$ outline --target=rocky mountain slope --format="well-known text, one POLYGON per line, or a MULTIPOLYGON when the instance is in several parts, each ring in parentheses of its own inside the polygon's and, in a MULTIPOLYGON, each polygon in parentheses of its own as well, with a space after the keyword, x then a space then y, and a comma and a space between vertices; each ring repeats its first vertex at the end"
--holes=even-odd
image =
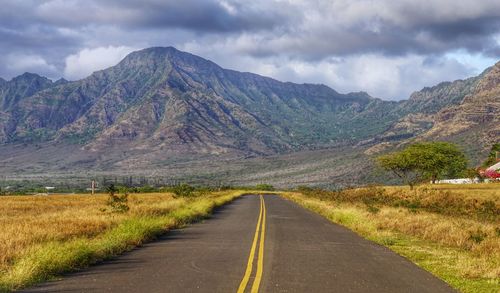
POLYGON ((325 85, 284 83, 254 74, 226 70, 208 60, 170 48, 150 48, 132 53, 116 66, 95 73, 85 79, 48 88, 27 98, 15 100, 9 107, 10 113, 17 113, 0 122, 0 141, 4 143, 41 141, 58 141, 78 143, 91 150, 97 151, 116 146, 138 149, 162 150, 166 152, 224 153, 271 154, 328 145, 348 144, 371 136, 384 130, 394 118, 389 110, 395 103, 372 98, 365 93, 340 94, 325 85))
POLYGON ((399 104, 394 110, 401 115, 386 131, 368 141, 374 145, 368 149, 367 154, 373 154, 418 140, 445 140, 457 143, 468 153, 473 162, 479 159, 492 144, 500 140, 500 134, 498 130, 498 119, 500 112, 498 105, 500 101, 500 78, 499 80, 500 63, 497 63, 478 76, 452 82, 444 82, 432 87, 425 88, 412 94, 409 99, 399 104))
POLYGON ((436 114, 440 111, 449 107, 460 104, 466 96, 471 94, 474 90, 481 78, 485 73, 479 76, 470 78, 463 80, 458 80, 451 82, 444 82, 432 87, 427 87, 419 91, 413 93, 408 100, 403 101, 392 110, 399 114, 400 118, 396 121, 382 134, 376 137, 373 141, 398 141, 415 137, 429 130, 434 124, 436 114))
POLYGON ((0 78, 0 110, 6 111, 13 108, 17 104, 24 98, 31 96, 37 92, 50 87, 54 85, 52 81, 44 77, 31 73, 25 73, 21 75, 16 77, 9 81, 6 81, 0 78))
POLYGON ((481 150, 481 148, 489 148, 495 143, 500 142, 500 61, 496 65, 491 68, 477 81, 473 90, 458 104, 444 108, 435 115, 433 127, 419 137, 422 139, 433 140, 449 139, 460 143, 476 150, 481 150))
POLYGON ((14 126, 12 123, 13 117, 17 114, 16 109, 18 104, 22 103, 24 99, 29 97, 40 91, 65 83, 66 81, 62 79, 54 82, 44 77, 31 73, 25 73, 16 77, 9 81, 6 81, 0 78, 0 137, 6 142, 10 137, 14 126))
POLYGON ((237 184, 262 182, 271 179, 285 186, 287 182, 320 184, 331 181, 354 183, 378 176, 366 173, 370 170, 373 156, 417 140, 447 140, 459 143, 475 162, 500 138, 500 62, 476 77, 439 84, 414 93, 407 101, 393 102, 376 99, 363 92, 343 94, 323 85, 282 82, 254 74, 228 70, 200 57, 168 47, 146 49, 131 53, 117 65, 97 72, 82 80, 70 82, 63 80, 54 82, 29 72, 9 81, 0 80, 0 174, 20 174, 47 173, 80 174, 85 170, 123 174, 146 172, 182 178, 231 179, 237 184))

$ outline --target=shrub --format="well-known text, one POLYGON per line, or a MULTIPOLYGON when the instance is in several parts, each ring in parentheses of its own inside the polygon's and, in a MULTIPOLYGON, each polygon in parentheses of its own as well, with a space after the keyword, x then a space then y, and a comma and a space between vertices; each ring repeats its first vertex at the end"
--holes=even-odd
POLYGON ((118 194, 118 189, 114 186, 116 185, 112 184, 105 188, 108 193, 108 198, 106 202, 107 206, 110 207, 111 211, 113 212, 117 212, 121 213, 126 212, 129 210, 128 201, 128 193, 118 194))
POLYGON ((487 236, 487 234, 479 229, 475 230, 477 231, 469 231, 469 240, 470 240, 478 244, 482 242, 487 236))
POLYGON ((195 192, 195 188, 192 186, 188 184, 184 183, 182 183, 171 188, 171 190, 174 194, 176 198, 179 197, 192 197, 195 195, 194 190, 195 192))
POLYGON ((158 191, 158 189, 149 185, 144 185, 146 186, 137 187, 136 189, 137 191, 135 192, 142 193, 149 193, 158 191))
POLYGON ((380 210, 381 209, 377 207, 369 204, 367 204, 367 211, 373 214, 377 214, 380 210))

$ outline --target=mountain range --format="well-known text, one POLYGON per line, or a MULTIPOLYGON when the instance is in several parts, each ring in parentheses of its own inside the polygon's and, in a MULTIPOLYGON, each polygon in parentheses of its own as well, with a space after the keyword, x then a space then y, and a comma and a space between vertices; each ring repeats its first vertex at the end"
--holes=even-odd
POLYGON ((7 81, 0 79, 0 162, 3 166, 1 174, 18 174, 108 172, 130 173, 152 171, 172 175, 175 168, 175 176, 194 177, 201 172, 212 178, 229 178, 228 173, 243 177, 238 183, 269 181, 283 184, 295 182, 314 183, 358 178, 355 174, 374 156, 416 140, 447 140, 459 143, 475 163, 500 136, 500 62, 486 70, 477 77, 438 84, 415 93, 407 100, 397 102, 378 99, 361 92, 342 94, 324 85, 283 82, 254 74, 225 69, 206 59, 169 47, 154 47, 131 53, 115 66, 95 72, 88 77, 77 81, 59 80, 55 82, 35 74, 26 73, 7 81), (323 167, 326 156, 336 163, 323 167), (345 158, 351 158, 352 170, 345 158), (242 166, 236 173, 235 166, 242 166))

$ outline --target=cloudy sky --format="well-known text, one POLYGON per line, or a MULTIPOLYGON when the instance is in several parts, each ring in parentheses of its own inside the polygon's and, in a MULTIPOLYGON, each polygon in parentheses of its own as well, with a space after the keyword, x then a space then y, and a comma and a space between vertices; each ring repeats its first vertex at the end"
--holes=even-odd
POLYGON ((115 64, 131 51, 152 46, 173 46, 209 59, 226 68, 257 73, 285 81, 323 83, 341 92, 366 90, 371 95, 385 99, 406 99, 412 91, 441 82, 475 75, 500 60, 500 0, 252 0, 0 0, 0 78, 9 79, 26 71, 38 73, 54 79, 61 77, 72 80, 83 78, 92 72, 115 64))

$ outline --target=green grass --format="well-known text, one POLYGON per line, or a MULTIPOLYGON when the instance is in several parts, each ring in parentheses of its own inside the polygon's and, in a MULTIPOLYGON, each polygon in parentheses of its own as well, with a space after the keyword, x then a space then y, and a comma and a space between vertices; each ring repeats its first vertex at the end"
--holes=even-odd
POLYGON ((244 193, 242 192, 234 192, 226 195, 201 197, 189 201, 178 208, 164 215, 152 216, 139 216, 125 220, 113 228, 93 238, 85 237, 77 237, 67 241, 54 241, 34 246, 21 256, 8 271, 0 275, 0 291, 10 291, 25 287, 54 278, 63 273, 77 270, 106 259, 111 258, 151 240, 168 230, 178 228, 192 222, 206 217, 217 207, 229 202, 244 193))

